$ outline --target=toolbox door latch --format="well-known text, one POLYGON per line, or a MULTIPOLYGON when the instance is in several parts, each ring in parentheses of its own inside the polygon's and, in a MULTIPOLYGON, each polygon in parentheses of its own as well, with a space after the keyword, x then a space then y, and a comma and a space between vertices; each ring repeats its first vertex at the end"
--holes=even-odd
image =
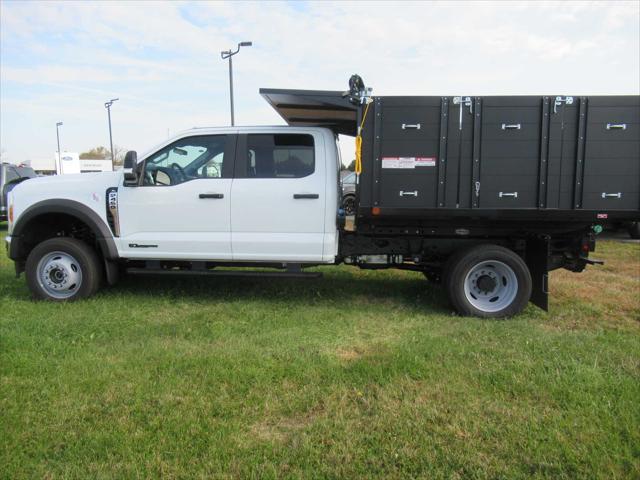
POLYGON ((566 97, 561 96, 557 96, 555 99, 554 104, 554 113, 557 113, 557 107, 563 103, 567 105, 572 105, 574 100, 575 99, 571 96, 564 96, 566 97))

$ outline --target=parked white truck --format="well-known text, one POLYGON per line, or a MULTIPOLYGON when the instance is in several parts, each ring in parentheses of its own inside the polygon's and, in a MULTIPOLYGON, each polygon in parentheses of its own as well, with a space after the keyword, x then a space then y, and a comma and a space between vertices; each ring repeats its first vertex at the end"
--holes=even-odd
MULTIPOLYGON (((351 92, 261 91, 290 126, 205 128, 184 131, 138 157, 136 152, 127 152, 124 171, 33 179, 18 186, 9 194, 7 248, 18 275, 24 271, 34 297, 56 301, 74 300, 92 295, 102 283, 115 284, 119 274, 261 275, 306 278, 320 275, 302 270, 307 266, 349 264, 364 268, 397 268, 422 272, 430 280, 443 284, 455 309, 462 314, 489 317, 512 316, 531 302, 547 308, 547 271, 558 268, 580 271, 593 261, 588 258, 601 222, 638 219, 638 181, 627 174, 593 180, 610 182, 616 193, 591 194, 588 173, 576 170, 576 189, 565 195, 564 179, 537 170, 536 161, 555 169, 556 159, 541 134, 566 125, 575 110, 577 119, 587 104, 558 97, 552 108, 547 97, 489 97, 482 108, 480 97, 428 97, 368 98, 365 89, 352 86, 351 92), (337 140, 338 133, 364 138, 354 220, 346 228, 339 181, 341 163, 337 140), (491 173, 493 159, 501 161, 499 171, 491 173), (530 160, 524 147, 536 149, 530 160), (513 159, 506 160, 510 148, 515 150, 513 159), (255 267, 253 271, 225 267, 255 267), (564 197, 575 204, 563 207, 564 197), (513 192, 499 184, 506 181, 513 192)), ((638 134, 640 110, 637 96, 622 101, 614 98, 610 114, 593 106, 596 133, 622 152, 615 165, 637 176, 637 147, 632 141, 638 134)), ((590 132, 589 125, 581 120, 572 129, 590 132)), ((587 154, 588 168, 599 164, 587 154)), ((576 147, 569 139, 566 148, 576 147)))

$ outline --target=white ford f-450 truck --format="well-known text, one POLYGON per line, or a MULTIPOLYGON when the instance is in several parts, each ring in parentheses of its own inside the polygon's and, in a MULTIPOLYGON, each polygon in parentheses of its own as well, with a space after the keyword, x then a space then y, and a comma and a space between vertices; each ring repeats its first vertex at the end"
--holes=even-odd
POLYGON ((639 201, 638 158, 640 103, 636 97, 371 97, 357 77, 348 92, 262 89, 261 93, 290 126, 198 128, 174 136, 142 156, 128 151, 123 171, 32 179, 18 186, 9 194, 7 250, 19 276, 23 271, 34 297, 58 302, 91 296, 103 283, 114 284, 122 271, 132 274, 259 275, 304 278, 320 275, 303 269, 310 266, 348 264, 363 268, 397 268, 423 272, 428 280, 443 284, 454 308, 463 315, 502 317, 517 314, 530 302, 547 309, 547 272, 556 268, 583 271, 595 246, 595 235, 605 222, 638 220, 639 201), (338 134, 357 136, 358 163, 355 215, 346 221, 340 199, 338 134), (607 160, 608 171, 599 165, 607 160))

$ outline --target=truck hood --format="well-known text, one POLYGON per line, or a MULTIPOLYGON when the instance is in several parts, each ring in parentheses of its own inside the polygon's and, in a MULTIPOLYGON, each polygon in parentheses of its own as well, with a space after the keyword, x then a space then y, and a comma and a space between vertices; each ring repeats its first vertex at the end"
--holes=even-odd
MULTIPOLYGON (((65 186, 81 184, 101 184, 108 183, 112 186, 116 186, 122 173, 118 171, 113 172, 101 172, 57 175, 38 177, 29 179, 29 185, 33 188, 56 188, 65 188, 65 186)), ((28 184, 25 180, 24 184, 28 184)))
POLYGON ((46 201, 53 202, 60 199, 75 201, 92 209, 102 217, 105 217, 106 194, 107 188, 121 186, 123 174, 120 170, 115 172, 107 172, 72 174, 35 178, 24 181, 15 187, 9 194, 9 203, 13 205, 14 221, 17 221, 22 213, 35 204, 46 201))

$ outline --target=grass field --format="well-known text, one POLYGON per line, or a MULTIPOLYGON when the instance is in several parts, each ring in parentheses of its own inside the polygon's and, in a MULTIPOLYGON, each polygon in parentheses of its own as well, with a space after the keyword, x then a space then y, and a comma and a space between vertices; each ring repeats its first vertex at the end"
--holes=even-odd
POLYGON ((595 256, 607 262, 578 275, 563 271, 551 273, 551 312, 547 314, 531 306, 518 318, 498 322, 453 316, 442 292, 417 274, 405 272, 364 272, 346 267, 326 268, 323 280, 212 279, 130 278, 88 300, 73 304, 32 303, 23 278, 15 280, 11 262, 2 254, 0 265, 0 478, 426 478, 430 479, 537 478, 640 478, 640 245, 602 241, 595 256))

